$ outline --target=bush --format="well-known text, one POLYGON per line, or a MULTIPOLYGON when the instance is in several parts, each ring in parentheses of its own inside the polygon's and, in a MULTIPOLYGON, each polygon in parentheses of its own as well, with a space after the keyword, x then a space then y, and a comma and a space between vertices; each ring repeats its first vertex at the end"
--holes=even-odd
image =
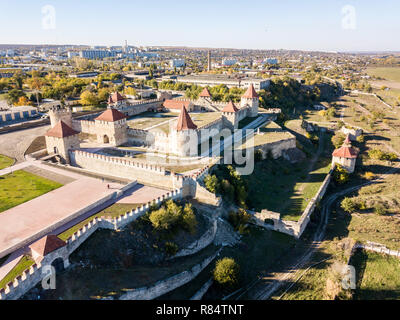
POLYGON ((379 215, 385 215, 387 212, 386 208, 381 204, 377 203, 379 204, 376 204, 374 208, 374 212, 379 215))
POLYGON ((345 135, 343 133, 339 132, 337 132, 332 138, 331 140, 333 145, 336 147, 334 148, 340 148, 343 144, 345 139, 345 135))
POLYGON ((173 256, 177 253, 179 248, 178 249, 178 245, 172 242, 166 242, 165 245, 165 251, 168 255, 173 256))
POLYGON ((371 172, 365 172, 364 177, 365 179, 370 180, 374 179, 375 175, 371 172))
POLYGON ((207 175, 204 180, 205 186, 207 190, 214 194, 218 192, 219 192, 220 186, 220 184, 217 177, 214 175, 207 175))
POLYGON ((192 206, 192 204, 186 204, 183 211, 182 220, 182 224, 184 228, 188 231, 193 234, 196 232, 196 228, 198 223, 194 212, 192 206))
POLYGON ((365 142, 365 138, 364 135, 361 135, 357 137, 356 140, 358 143, 364 143, 365 142))
POLYGON ((333 179, 334 179, 336 183, 341 184, 348 182, 349 178, 349 172, 339 164, 336 164, 335 171, 334 169, 333 175, 333 179))
POLYGON ((168 200, 157 210, 152 211, 149 216, 149 220, 154 228, 161 231, 169 231, 179 226, 192 233, 194 233, 196 229, 198 223, 195 214, 194 210, 191 204, 186 204, 184 208, 180 206, 173 201, 172 200, 168 200))
POLYGON ((231 288, 235 287, 238 283, 239 271, 239 267, 235 260, 231 258, 224 258, 216 261, 216 266, 213 272, 213 277, 216 282, 220 285, 224 287, 231 288))
POLYGON ((249 223, 251 219, 251 215, 245 210, 241 208, 236 212, 232 211, 229 214, 228 220, 233 227, 234 227, 235 231, 237 231, 241 234, 247 234, 249 233, 248 224, 249 223))
POLYGON ((345 211, 349 213, 352 213, 356 211, 357 210, 357 206, 355 202, 352 198, 347 198, 347 197, 343 199, 341 203, 341 208, 345 211))

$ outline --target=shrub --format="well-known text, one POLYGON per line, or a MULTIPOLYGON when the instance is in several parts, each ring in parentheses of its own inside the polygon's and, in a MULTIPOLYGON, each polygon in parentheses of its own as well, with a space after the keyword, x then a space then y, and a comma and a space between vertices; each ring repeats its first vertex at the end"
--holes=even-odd
POLYGON ((176 224, 179 219, 179 216, 172 214, 164 207, 163 207, 158 210, 154 211, 150 214, 150 221, 155 229, 168 230, 169 230, 176 224))
POLYGON ((377 203, 379 204, 376 204, 374 208, 374 212, 379 215, 385 215, 387 212, 386 208, 381 204, 377 203))
POLYGON ((231 258, 225 258, 221 259, 216 262, 216 266, 213 272, 213 277, 216 282, 220 285, 224 287, 230 288, 235 287, 238 283, 239 271, 239 267, 235 260, 231 258))
POLYGON ((332 138, 331 140, 333 145, 336 147, 334 148, 338 148, 342 146, 345 139, 345 135, 343 133, 339 132, 337 132, 332 138))
POLYGON ((333 179, 334 179, 336 183, 341 184, 347 183, 349 179, 349 175, 348 171, 339 164, 336 164, 335 171, 334 169, 333 175, 333 179))
POLYGON ((364 135, 361 135, 357 137, 356 140, 358 143, 364 143, 365 142, 365 138, 364 135))
POLYGON ((343 199, 341 203, 341 208, 345 211, 349 213, 352 213, 356 211, 357 210, 357 206, 355 201, 351 198, 347 198, 347 197, 343 199))
POLYGON ((204 183, 207 190, 214 194, 218 192, 219 192, 220 186, 220 184, 217 177, 214 175, 207 175, 204 180, 204 183))
POLYGON ((165 245, 165 250, 167 254, 171 256, 175 255, 178 251, 178 245, 172 242, 166 242, 165 245))
POLYGON ((229 214, 228 220, 233 227, 237 231, 241 234, 245 234, 249 233, 248 224, 249 223, 251 219, 251 215, 245 210, 241 208, 236 212, 232 211, 229 214))
POLYGON ((183 211, 182 220, 183 227, 191 233, 193 234, 196 232, 196 228, 198 223, 194 212, 192 206, 192 204, 186 204, 183 211))
POLYGON ((365 172, 364 177, 365 179, 370 180, 374 179, 375 175, 371 172, 365 172))

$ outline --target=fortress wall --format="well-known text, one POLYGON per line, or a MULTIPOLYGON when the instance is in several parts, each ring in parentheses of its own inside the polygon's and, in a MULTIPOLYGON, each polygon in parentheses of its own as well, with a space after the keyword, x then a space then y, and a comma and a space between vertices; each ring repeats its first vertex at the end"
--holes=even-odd
POLYGON ((72 165, 86 169, 95 172, 107 175, 128 179, 137 180, 140 182, 145 182, 149 184, 162 187, 173 188, 173 181, 172 176, 168 176, 164 168, 156 165, 151 165, 140 162, 136 162, 123 158, 113 157, 76 150, 70 152, 71 161, 72 165))
POLYGON ((209 228, 202 236, 202 237, 192 243, 187 247, 186 248, 181 250, 174 256, 169 259, 171 259, 179 257, 188 256, 196 253, 210 245, 214 240, 216 235, 217 229, 217 220, 215 220, 214 219, 212 228, 209 228))
POLYGON ((296 148, 296 139, 297 138, 293 137, 291 138, 274 142, 270 143, 265 143, 264 145, 260 145, 255 147, 256 150, 261 150, 263 154, 263 155, 264 160, 267 156, 269 152, 271 152, 274 159, 276 159, 282 156, 284 151, 291 149, 296 148))
MULTIPOLYGON (((57 258, 62 258, 64 262, 64 266, 68 268, 69 264, 68 257, 97 230, 101 228, 106 229, 117 230, 124 227, 146 213, 152 204, 160 204, 164 201, 170 199, 181 199, 183 194, 182 189, 178 189, 171 192, 169 192, 147 204, 137 208, 117 218, 111 219, 105 217, 97 218, 97 217, 90 221, 84 226, 73 234, 66 242, 66 246, 56 250, 45 256, 41 263, 35 264, 23 272, 21 276, 16 277, 14 280, 7 284, 5 288, 0 290, 0 300, 14 300, 18 299, 35 286, 48 274, 42 271, 42 266, 49 266, 57 258)), ((92 208, 93 204, 88 207, 92 208)), ((200 242, 203 243, 204 239, 200 242)))
POLYGON ((72 123, 72 128, 76 131, 89 134, 95 135, 97 132, 96 133, 95 121, 81 120, 73 120, 72 123))
POLYGON ((207 258, 187 271, 182 272, 169 278, 157 282, 153 285, 148 287, 144 287, 136 289, 130 290, 125 294, 120 297, 120 300, 150 300, 154 299, 179 287, 191 281, 215 259, 220 252, 220 250, 213 255, 207 258))
POLYGON ((315 208, 324 195, 328 187, 331 180, 332 174, 334 169, 333 167, 326 177, 316 195, 313 197, 297 222, 293 221, 286 221, 281 219, 279 213, 270 212, 266 210, 260 213, 253 213, 253 218, 255 223, 260 226, 290 235, 295 237, 300 238, 307 226, 310 221, 311 214, 314 212, 315 208), (269 220, 273 223, 267 224, 265 220, 269 220))

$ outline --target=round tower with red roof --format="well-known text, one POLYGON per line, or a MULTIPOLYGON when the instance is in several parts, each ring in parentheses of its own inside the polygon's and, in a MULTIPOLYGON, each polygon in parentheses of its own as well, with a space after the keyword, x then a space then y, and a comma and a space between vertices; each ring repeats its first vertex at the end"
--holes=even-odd
POLYGON ((332 155, 333 159, 332 160, 332 165, 339 164, 344 168, 350 173, 353 173, 355 169, 356 162, 358 155, 358 150, 357 150, 353 147, 349 136, 347 136, 341 148, 335 150, 332 155))
POLYGON ((249 108, 250 112, 249 110, 248 116, 251 117, 255 117, 258 115, 259 103, 259 97, 254 88, 253 84, 250 84, 250 85, 245 94, 242 96, 241 101, 241 109, 245 108, 249 108))
POLYGON ((183 107, 182 105, 180 114, 175 126, 172 129, 170 143, 170 152, 183 156, 197 156, 198 152, 198 133, 196 124, 194 123, 184 105, 183 107))
POLYGON ((232 101, 231 99, 228 104, 223 108, 222 113, 226 122, 228 126, 229 124, 230 129, 238 129, 239 121, 239 111, 240 111, 232 101))

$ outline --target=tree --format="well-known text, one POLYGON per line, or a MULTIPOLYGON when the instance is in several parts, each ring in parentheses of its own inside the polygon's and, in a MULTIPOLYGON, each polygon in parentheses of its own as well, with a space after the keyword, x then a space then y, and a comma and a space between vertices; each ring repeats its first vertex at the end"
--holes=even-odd
POLYGON ((98 103, 99 102, 97 97, 93 92, 89 91, 84 91, 80 97, 82 106, 83 105, 97 105, 98 103))
POLYGON ((346 197, 346 198, 343 199, 341 203, 341 208, 345 211, 349 213, 352 213, 356 211, 357 210, 357 206, 354 200, 351 198, 346 197))
POLYGON ((343 184, 349 181, 349 172, 339 164, 336 164, 335 171, 334 169, 333 176, 334 180, 339 184, 343 184))
POLYGON ((207 175, 204 180, 205 185, 207 190, 215 194, 219 191, 220 185, 218 179, 215 175, 207 175))
POLYGON ((331 140, 333 145, 336 147, 334 148, 339 148, 343 145, 345 138, 344 134, 340 132, 337 132, 332 138, 331 140))
POLYGON ((21 96, 20 98, 19 96, 18 102, 13 105, 17 106, 25 106, 32 105, 32 104, 26 96, 21 96))
POLYGON ((216 266, 213 272, 213 277, 216 282, 220 285, 224 287, 231 288, 235 287, 238 283, 239 271, 239 267, 235 260, 231 258, 225 258, 221 259, 216 262, 216 266))
POLYGON ((188 203, 190 204, 186 204, 183 211, 182 219, 182 223, 185 229, 189 231, 189 232, 193 234, 196 232, 196 228, 198 223, 194 212, 192 206, 192 204, 188 203))
POLYGON ((7 103, 10 105, 15 105, 18 101, 20 97, 24 97, 25 95, 25 93, 21 90, 15 89, 13 89, 9 91, 6 96, 7 103))
POLYGON ((28 80, 28 84, 32 90, 35 90, 36 96, 36 100, 38 106, 39 104, 39 94, 42 87, 44 86, 45 82, 42 78, 36 77, 32 77, 32 78, 28 80))

